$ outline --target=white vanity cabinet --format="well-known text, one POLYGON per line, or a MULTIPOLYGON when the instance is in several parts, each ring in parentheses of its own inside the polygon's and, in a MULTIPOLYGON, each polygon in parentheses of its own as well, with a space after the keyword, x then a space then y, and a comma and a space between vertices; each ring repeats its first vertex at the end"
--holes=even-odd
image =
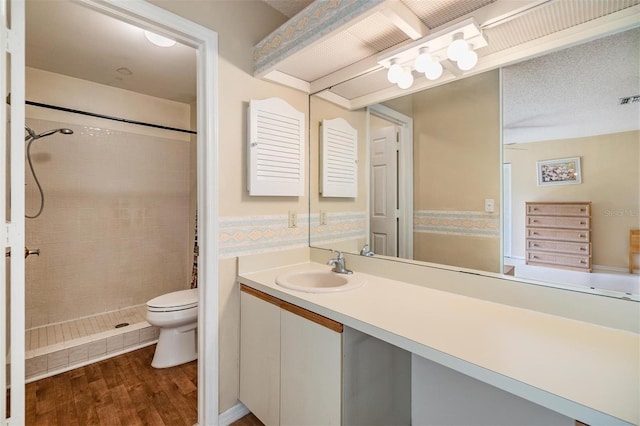
POLYGON ((240 358, 240 400, 266 425, 280 425, 280 307, 242 291, 241 296, 241 334, 240 343, 241 347, 240 358))
POLYGON ((285 425, 341 425, 342 373, 342 333, 283 309, 281 313, 281 373, 280 424, 285 425))
POLYGON ((332 425, 341 425, 342 377, 342 325, 336 322, 245 286, 241 286, 240 401, 266 425, 307 425, 311 424, 332 425))

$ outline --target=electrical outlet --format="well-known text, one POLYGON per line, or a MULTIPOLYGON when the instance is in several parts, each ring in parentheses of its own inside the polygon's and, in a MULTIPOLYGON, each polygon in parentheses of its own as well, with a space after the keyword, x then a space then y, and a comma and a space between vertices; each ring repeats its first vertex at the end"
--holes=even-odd
POLYGON ((327 223, 327 212, 323 210, 321 210, 320 213, 320 225, 326 225, 327 223))
POLYGON ((485 212, 493 213, 495 208, 494 205, 494 199, 485 199, 485 212))
POLYGON ((297 227, 297 213, 293 211, 289 211, 288 214, 288 224, 289 228, 293 228, 297 227))

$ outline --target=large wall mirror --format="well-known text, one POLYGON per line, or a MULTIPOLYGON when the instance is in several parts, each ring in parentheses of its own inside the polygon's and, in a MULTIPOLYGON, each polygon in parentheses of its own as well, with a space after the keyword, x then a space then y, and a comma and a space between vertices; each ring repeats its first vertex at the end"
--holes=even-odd
POLYGON ((483 273, 507 273, 522 282, 549 285, 608 296, 640 300, 640 278, 628 272, 630 230, 640 228, 640 75, 640 31, 639 27, 528 60, 356 110, 341 107, 332 101, 332 89, 310 97, 310 246, 361 253, 364 244, 378 256, 473 270, 483 273), (527 262, 526 203, 590 202, 590 244, 587 250, 593 272, 537 265, 527 262), (320 159, 322 122, 341 117, 357 130, 357 197, 324 197, 318 183, 324 170, 320 159), (540 182, 540 166, 567 159, 579 159, 579 182, 540 182))

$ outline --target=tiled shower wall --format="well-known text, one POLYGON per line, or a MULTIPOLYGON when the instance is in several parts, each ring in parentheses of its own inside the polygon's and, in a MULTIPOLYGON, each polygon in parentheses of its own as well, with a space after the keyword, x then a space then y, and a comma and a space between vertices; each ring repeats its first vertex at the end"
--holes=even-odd
MULTIPOLYGON (((189 236, 193 221, 189 213, 190 188, 189 179, 189 142, 168 130, 165 137, 150 136, 131 132, 37 119, 27 118, 27 125, 37 133, 66 126, 74 131, 73 135, 56 134, 35 141, 31 149, 34 166, 45 194, 45 206, 41 217, 26 221, 26 240, 28 248, 40 250, 40 257, 30 256, 26 261, 26 326, 30 328, 144 303, 151 298, 164 293, 189 288, 192 246, 189 236)), ((26 209, 28 215, 34 215, 39 205, 39 194, 27 166, 26 209)))

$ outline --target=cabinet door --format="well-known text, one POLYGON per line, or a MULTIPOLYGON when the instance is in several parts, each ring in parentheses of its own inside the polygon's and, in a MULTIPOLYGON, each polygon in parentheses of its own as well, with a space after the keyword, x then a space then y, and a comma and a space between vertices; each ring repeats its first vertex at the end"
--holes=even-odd
POLYGON ((283 309, 281 315, 281 404, 280 419, 282 425, 320 425, 327 426, 341 424, 342 334, 283 309))
POLYGON ((240 376, 240 401, 266 425, 280 425, 279 409, 280 403, 280 307, 252 295, 242 292, 241 297, 240 376))

